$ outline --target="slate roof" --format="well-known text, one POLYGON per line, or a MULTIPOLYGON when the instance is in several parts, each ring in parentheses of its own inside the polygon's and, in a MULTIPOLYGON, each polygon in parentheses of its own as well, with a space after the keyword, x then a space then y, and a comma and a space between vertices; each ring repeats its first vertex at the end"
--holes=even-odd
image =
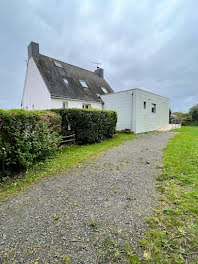
POLYGON ((100 77, 94 72, 60 61, 40 54, 38 57, 33 57, 35 62, 48 89, 52 97, 56 97, 76 99, 92 101, 98 101, 102 100, 97 96, 105 94, 101 87, 104 87, 109 94, 114 92, 105 80, 104 78, 100 77), (87 84, 88 88, 83 87, 80 82, 80 80, 84 81, 87 84), (56 66, 54 62, 60 63, 62 67, 56 66), (65 78, 68 83, 63 82, 65 78))

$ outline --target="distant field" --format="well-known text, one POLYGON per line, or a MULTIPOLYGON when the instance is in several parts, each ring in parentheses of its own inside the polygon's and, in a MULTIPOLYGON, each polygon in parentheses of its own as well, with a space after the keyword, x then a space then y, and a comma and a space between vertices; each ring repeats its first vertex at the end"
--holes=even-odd
POLYGON ((159 198, 159 206, 156 208, 154 216, 148 219, 149 229, 144 239, 141 240, 141 244, 144 260, 140 263, 198 263, 198 127, 183 127, 175 131, 181 132, 172 139, 169 142, 164 152, 163 172, 158 178, 158 189, 161 194, 159 198))

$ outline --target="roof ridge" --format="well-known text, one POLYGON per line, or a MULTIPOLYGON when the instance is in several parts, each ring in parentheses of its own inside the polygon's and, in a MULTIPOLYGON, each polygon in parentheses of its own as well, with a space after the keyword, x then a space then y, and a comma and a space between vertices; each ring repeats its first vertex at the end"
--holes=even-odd
POLYGON ((84 70, 97 75, 94 71, 88 70, 78 66, 65 62, 61 60, 59 60, 55 58, 51 57, 41 54, 39 54, 50 59, 54 60, 58 62, 64 63, 70 66, 81 69, 82 70, 84 70))

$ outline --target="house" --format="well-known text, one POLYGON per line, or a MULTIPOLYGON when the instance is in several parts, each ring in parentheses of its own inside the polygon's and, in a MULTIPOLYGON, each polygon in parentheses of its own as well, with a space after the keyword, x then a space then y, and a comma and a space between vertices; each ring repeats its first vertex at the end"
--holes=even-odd
POLYGON ((129 129, 135 133, 140 133, 144 132, 157 130, 161 128, 166 127, 169 123, 169 105, 170 103, 168 98, 160 96, 156 94, 136 88, 105 95, 101 95, 101 98, 104 103, 104 109, 112 110, 116 111, 118 115, 117 128, 120 131, 125 129, 129 129))
POLYGON ((39 43, 31 42, 28 47, 28 60, 22 102, 22 108, 27 110, 38 109, 65 108, 92 108, 110 110, 116 110, 118 115, 117 130, 129 129, 135 133, 157 130, 166 127, 169 123, 169 99, 137 88, 118 92, 114 92, 104 78, 104 73, 103 69, 99 67, 93 72, 81 68, 41 54, 39 52, 39 43))
POLYGON ((94 72, 89 71, 81 68, 41 54, 39 52, 39 43, 31 42, 28 47, 28 58, 25 82, 21 106, 27 110, 37 109, 42 110, 42 109, 61 108, 90 108, 103 109, 103 104, 100 95, 114 92, 105 80, 104 77, 104 73, 103 69, 98 67, 94 72))

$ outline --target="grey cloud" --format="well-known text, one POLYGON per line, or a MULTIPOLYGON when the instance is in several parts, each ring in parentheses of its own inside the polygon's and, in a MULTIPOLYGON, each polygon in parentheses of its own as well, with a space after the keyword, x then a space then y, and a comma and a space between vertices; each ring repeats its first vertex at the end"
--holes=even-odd
POLYGON ((0 108, 20 107, 26 67, 27 51, 27 46, 31 40, 39 42, 41 53, 58 58, 73 64, 93 70, 95 66, 89 63, 93 61, 100 61, 105 70, 105 77, 115 91, 139 87, 171 98, 172 110, 186 110, 198 101, 197 83, 198 79, 197 60, 198 59, 196 25, 198 21, 196 12, 198 5, 197 1, 166 0, 156 1, 152 0, 132 1, 112 0, 102 1, 86 0, 80 1, 76 0, 72 1, 23 0, 15 1, 9 1, 1 2, 1 14, 0 18, 1 28, 1 47, 0 59, 2 63, 0 70, 1 85, 0 108))

